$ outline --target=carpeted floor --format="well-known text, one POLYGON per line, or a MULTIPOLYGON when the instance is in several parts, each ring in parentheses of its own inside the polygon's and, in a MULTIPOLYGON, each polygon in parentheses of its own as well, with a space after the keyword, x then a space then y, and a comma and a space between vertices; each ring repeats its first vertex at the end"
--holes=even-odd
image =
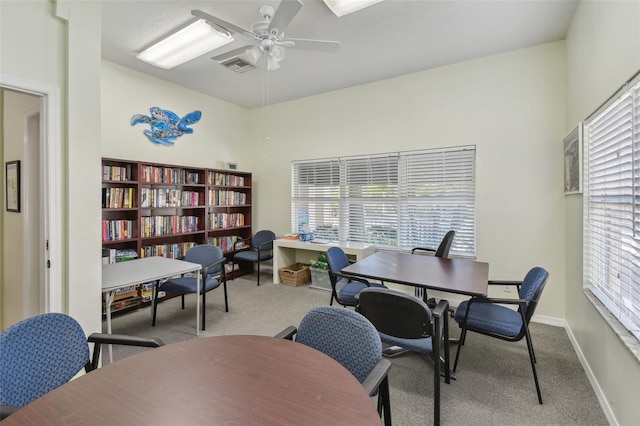
MULTIPOLYGON (((531 330, 537 357, 537 365, 544 405, 538 404, 525 342, 510 343, 472 333, 468 334, 458 366, 457 379, 449 385, 442 384, 441 402, 442 416, 441 423, 445 425, 606 425, 607 421, 590 384, 563 328, 532 323, 531 330)), ((209 292, 207 296, 207 328, 199 337, 235 334, 273 335, 290 325, 297 325, 306 312, 314 306, 329 304, 330 293, 305 286, 295 288, 273 283, 269 274, 262 274, 260 288, 256 284, 256 276, 244 276, 228 283, 230 312, 224 313, 223 292, 221 288, 209 292)), ((409 353, 392 359, 390 375, 392 417, 394 425, 403 426, 430 424, 433 418, 432 365, 425 356, 409 353)), ((146 308, 115 317, 113 321, 113 333, 160 337, 168 344, 195 338, 195 299, 192 294, 187 298, 185 311, 180 309, 180 297, 159 304, 156 328, 151 326, 151 309, 146 308)), ((113 347, 114 362, 144 349, 113 347)), ((452 336, 458 337, 459 330, 455 323, 451 326, 452 336)), ((456 349, 455 344, 452 348, 452 362, 456 349)))

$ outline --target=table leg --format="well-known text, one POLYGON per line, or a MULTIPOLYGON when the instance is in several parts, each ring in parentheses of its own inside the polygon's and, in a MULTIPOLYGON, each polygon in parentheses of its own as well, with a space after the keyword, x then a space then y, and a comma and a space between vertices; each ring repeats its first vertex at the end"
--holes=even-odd
MULTIPOLYGON (((107 293, 105 301, 105 307, 107 323, 107 333, 110 334, 112 333, 111 314, 111 306, 113 302, 115 295, 115 290, 107 293)), ((109 343, 109 358, 111 364, 113 361, 112 345, 109 343)))

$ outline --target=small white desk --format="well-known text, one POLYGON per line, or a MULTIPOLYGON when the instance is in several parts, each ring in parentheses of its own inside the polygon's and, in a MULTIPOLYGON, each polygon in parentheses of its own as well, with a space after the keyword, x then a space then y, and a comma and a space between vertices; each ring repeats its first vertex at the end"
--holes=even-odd
POLYGON ((273 267, 274 271, 273 278, 274 283, 280 283, 279 269, 297 263, 308 263, 310 259, 316 258, 318 252, 325 252, 331 247, 339 247, 349 256, 355 258, 355 260, 361 260, 375 252, 375 245, 360 243, 345 242, 341 243, 333 243, 320 244, 312 242, 302 242, 298 240, 277 239, 273 243, 273 267))
MULTIPOLYGON (((105 304, 107 323, 107 332, 111 334, 111 307, 117 290, 129 286, 136 285, 159 280, 191 272, 197 272, 202 269, 202 265, 196 263, 156 256, 151 257, 104 265, 102 271, 102 292, 105 296, 105 304)), ((196 335, 199 335, 200 325, 200 297, 196 297, 196 335)), ((197 294, 200 294, 201 282, 201 277, 199 273, 197 275, 197 294)), ((111 356, 111 345, 110 347, 110 358, 111 356)))

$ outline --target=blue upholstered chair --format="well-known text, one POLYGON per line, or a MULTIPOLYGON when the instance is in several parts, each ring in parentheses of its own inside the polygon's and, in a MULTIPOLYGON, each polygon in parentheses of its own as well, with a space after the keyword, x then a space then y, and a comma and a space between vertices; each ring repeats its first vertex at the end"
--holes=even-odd
MULTIPOLYGON (((201 330, 205 330, 206 310, 206 293, 218 287, 222 284, 224 289, 225 312, 228 312, 227 284, 226 285, 225 258, 223 252, 219 247, 208 244, 197 245, 188 250, 183 260, 194 263, 198 263, 202 265, 200 272, 201 278, 202 312, 201 330)), ((197 290, 197 277, 189 276, 185 276, 171 279, 162 284, 156 283, 156 288, 153 295, 157 295, 158 288, 163 291, 181 295, 182 309, 185 309, 185 301, 184 296, 187 294, 195 294, 197 290)), ((154 296, 152 326, 155 326, 157 309, 157 297, 154 296)))
POLYGON ((370 287, 379 287, 386 288, 383 284, 369 283, 367 280, 343 274, 341 270, 350 264, 348 257, 340 247, 330 247, 326 253, 326 257, 329 268, 329 275, 332 288, 332 293, 329 305, 333 305, 334 300, 344 306, 350 306, 355 307, 357 304, 357 295, 364 289, 370 287))
POLYGON ((29 318, 11 326, 0 333, 0 419, 6 417, 21 407, 71 380, 83 367, 87 373, 98 367, 101 344, 116 344, 132 346, 157 347, 165 345, 162 340, 153 338, 141 338, 123 335, 95 333, 86 338, 82 327, 72 318, 62 313, 49 313, 29 318), (94 351, 91 361, 88 342, 94 343, 94 351))
MULTIPOLYGON (((437 249, 418 247, 413 248, 411 252, 413 254, 424 254, 422 253, 432 254, 436 257, 444 258, 448 258, 450 250, 455 234, 455 230, 450 230, 445 235, 441 241, 437 249)), ((416 297, 420 297, 427 302, 427 303, 431 308, 435 307, 437 302, 434 298, 428 299, 426 288, 421 288, 415 287, 415 293, 416 297)))
POLYGON ((338 307, 328 306, 321 306, 312 309, 305 315, 297 329, 291 326, 279 333, 276 337, 292 339, 295 334, 295 341, 320 351, 333 358, 350 371, 363 386, 370 396, 378 395, 378 411, 384 419, 385 425, 391 425, 391 417, 389 393, 388 374, 391 364, 387 359, 382 358, 382 347, 379 335, 371 323, 361 315, 353 311, 338 307))
POLYGON ((356 310, 370 321, 378 331, 382 342, 394 346, 399 346, 412 351, 428 355, 434 362, 433 380, 434 392, 434 424, 438 425, 440 421, 440 373, 444 370, 445 382, 450 384, 448 329, 448 304, 447 300, 441 300, 433 311, 420 299, 412 295, 398 291, 380 288, 368 288, 362 290, 358 297, 358 305, 356 310), (440 345, 444 345, 444 357, 441 356, 440 345))
POLYGON ((454 317, 462 329, 453 370, 456 370, 462 346, 464 345, 467 331, 471 331, 511 342, 520 341, 524 336, 526 340, 539 402, 542 405, 542 398, 535 365, 536 361, 534 350, 529 330, 529 322, 534 313, 549 275, 545 269, 540 267, 534 267, 526 275, 523 281, 490 281, 489 285, 512 285, 517 287, 519 299, 473 298, 460 304, 456 310, 454 317), (517 306, 518 310, 510 309, 508 305, 517 306))
MULTIPOLYGON (((273 258, 273 242, 276 238, 275 234, 269 230, 259 230, 253 237, 245 239, 239 240, 234 244, 234 252, 232 256, 232 260, 234 264, 234 271, 235 269, 235 264, 239 262, 250 262, 257 265, 257 284, 259 287, 260 281, 260 263, 269 260, 273 258), (246 250, 242 248, 242 247, 248 244, 250 249, 246 250)), ((234 276, 234 272, 232 272, 232 280, 234 276)))

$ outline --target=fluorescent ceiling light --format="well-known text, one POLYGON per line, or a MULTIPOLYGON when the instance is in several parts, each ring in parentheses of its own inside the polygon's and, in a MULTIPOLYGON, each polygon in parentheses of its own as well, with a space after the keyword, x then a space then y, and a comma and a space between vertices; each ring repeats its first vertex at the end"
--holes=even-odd
POLYGON ((383 0, 324 0, 328 7, 339 17, 356 11, 382 1, 383 0))
POLYGON ((214 27, 203 20, 199 19, 169 36, 138 54, 137 58, 158 67, 166 69, 171 69, 213 50, 232 42, 233 38, 228 32, 224 32, 214 27))

